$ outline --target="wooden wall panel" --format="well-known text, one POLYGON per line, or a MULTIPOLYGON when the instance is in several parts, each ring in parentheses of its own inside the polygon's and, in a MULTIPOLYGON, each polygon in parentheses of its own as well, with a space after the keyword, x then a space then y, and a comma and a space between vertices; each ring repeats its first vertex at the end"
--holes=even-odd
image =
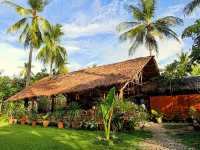
POLYGON ((150 103, 151 109, 159 110, 159 111, 163 112, 168 119, 173 119, 174 117, 178 117, 181 119, 186 119, 189 117, 188 112, 190 107, 192 106, 199 110, 200 112, 200 94, 192 94, 190 95, 185 95, 167 96, 156 96, 150 97, 150 103))

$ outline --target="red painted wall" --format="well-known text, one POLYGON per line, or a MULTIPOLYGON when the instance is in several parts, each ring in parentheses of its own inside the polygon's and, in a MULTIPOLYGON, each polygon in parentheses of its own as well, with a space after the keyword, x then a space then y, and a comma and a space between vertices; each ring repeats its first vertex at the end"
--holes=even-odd
POLYGON ((200 112, 200 94, 193 94, 189 95, 185 95, 167 96, 156 96, 150 97, 150 103, 151 109, 159 110, 160 111, 164 113, 168 120, 172 119, 176 116, 177 116, 182 119, 186 119, 189 117, 188 112, 189 108, 192 106, 199 110, 200 112))

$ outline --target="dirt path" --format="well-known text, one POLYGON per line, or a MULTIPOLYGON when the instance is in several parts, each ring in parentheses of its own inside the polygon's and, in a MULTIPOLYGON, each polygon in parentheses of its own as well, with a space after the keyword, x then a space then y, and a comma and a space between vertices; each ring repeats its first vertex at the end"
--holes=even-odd
POLYGON ((169 130, 164 128, 162 125, 157 124, 153 124, 149 127, 147 127, 147 131, 148 130, 152 132, 153 136, 151 139, 147 139, 139 144, 142 150, 188 150, 188 148, 187 148, 178 141, 176 141, 169 136, 166 132, 169 132, 169 130))

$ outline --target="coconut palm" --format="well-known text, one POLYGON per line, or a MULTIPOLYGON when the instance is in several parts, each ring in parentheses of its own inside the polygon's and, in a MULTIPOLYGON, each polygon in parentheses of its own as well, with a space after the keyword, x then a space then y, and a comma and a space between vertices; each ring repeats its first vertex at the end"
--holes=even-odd
POLYGON ((27 71, 26 86, 29 86, 30 82, 31 72, 32 59, 33 49, 39 48, 42 42, 42 32, 48 30, 49 26, 49 22, 43 17, 39 15, 44 9, 46 5, 47 5, 49 1, 47 0, 28 0, 28 8, 21 6, 10 1, 3 1, 3 3, 15 9, 17 13, 21 18, 21 19, 11 26, 8 30, 8 32, 15 33, 19 31, 21 31, 19 38, 20 42, 24 43, 25 48, 30 48, 29 52, 29 56, 27 66, 27 71))
MULTIPOLYGON (((23 68, 22 66, 18 67, 21 69, 20 72, 20 76, 25 79, 27 78, 27 73, 28 75, 27 70, 28 64, 26 63, 25 62, 23 68)), ((33 75, 33 72, 31 72, 31 75, 33 75)), ((32 69, 34 66, 31 66, 32 69)))
POLYGON ((184 11, 186 15, 190 15, 192 13, 199 7, 200 7, 200 0, 191 0, 191 2, 186 5, 184 9, 184 11))
POLYGON ((128 7, 135 20, 127 22, 124 22, 118 25, 117 29, 120 33, 120 40, 125 41, 129 41, 131 45, 129 49, 129 55, 132 55, 136 50, 139 46, 144 44, 149 51, 151 56, 154 50, 157 54, 158 52, 158 40, 160 40, 164 38, 170 38, 174 39, 179 42, 177 35, 171 28, 172 27, 176 25, 179 25, 183 23, 182 19, 173 16, 169 16, 158 19, 155 18, 156 2, 155 0, 140 0, 141 5, 137 6, 130 5, 129 7, 128 7))
POLYGON ((39 50, 39 52, 37 56, 37 59, 41 61, 45 64, 48 64, 50 67, 50 76, 52 75, 54 71, 60 72, 58 71, 64 70, 65 65, 67 60, 67 53, 66 49, 62 46, 61 47, 60 41, 61 43, 61 38, 64 34, 61 29, 62 27, 61 25, 57 24, 55 26, 53 25, 50 26, 50 31, 45 33, 44 39, 44 43, 43 47, 39 50))

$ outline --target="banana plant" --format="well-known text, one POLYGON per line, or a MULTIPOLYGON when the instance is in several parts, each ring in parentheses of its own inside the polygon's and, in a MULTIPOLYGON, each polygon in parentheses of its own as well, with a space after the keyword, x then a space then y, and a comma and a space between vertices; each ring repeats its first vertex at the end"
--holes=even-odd
POLYGON ((109 92, 104 102, 100 105, 103 119, 105 133, 105 137, 108 142, 110 139, 110 134, 111 122, 113 114, 113 109, 115 101, 115 92, 116 90, 114 86, 109 92))

